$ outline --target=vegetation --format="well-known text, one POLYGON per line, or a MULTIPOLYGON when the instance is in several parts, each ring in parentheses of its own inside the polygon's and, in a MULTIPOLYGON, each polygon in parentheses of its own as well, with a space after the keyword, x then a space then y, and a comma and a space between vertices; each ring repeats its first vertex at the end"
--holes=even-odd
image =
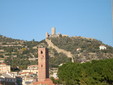
POLYGON ((76 53, 74 52, 78 49, 76 48, 81 48, 81 52, 105 52, 105 51, 100 51, 99 48, 100 45, 105 45, 108 49, 107 48, 106 52, 112 53, 113 53, 113 47, 111 47, 102 43, 101 41, 94 39, 89 38, 77 37, 58 37, 54 38, 55 37, 51 38, 51 41, 57 46, 62 49, 64 49, 73 53, 76 53))
POLYGON ((34 40, 34 39, 31 41, 25 41, 16 39, 8 38, 4 36, 0 35, 0 46, 1 44, 0 48, 1 52, 0 50, 0 58, 4 58, 5 60, 4 62, 9 65, 11 65, 12 71, 17 71, 15 70, 19 71, 18 70, 26 69, 28 65, 37 64, 37 60, 31 61, 30 62, 29 58, 36 58, 37 56, 37 49, 35 48, 34 50, 34 47, 37 47, 37 45, 40 43, 34 40))
POLYGON ((93 60, 104 59, 109 58, 113 58, 113 47, 103 44, 102 42, 95 39, 80 37, 75 36, 77 37, 65 37, 59 36, 61 37, 53 37, 49 39, 53 42, 53 44, 62 49, 69 51, 73 54, 74 61, 77 62, 85 62, 93 60), (99 46, 102 45, 106 46, 107 49, 103 50, 101 50, 100 51, 99 46))
MULTIPOLYGON (((45 40, 43 40, 39 42, 34 40, 34 39, 31 41, 27 41, 16 39, 8 38, 4 36, 0 35, 0 58, 5 60, 5 63, 11 65, 12 68, 19 67, 20 71, 22 69, 27 69, 25 68, 29 65, 35 64, 39 63, 37 61, 39 60, 35 59, 33 60, 31 59, 36 58, 38 57, 37 52, 37 47, 42 47, 40 46, 48 47, 49 49, 50 62, 50 67, 58 67, 60 64, 69 62, 72 60, 62 53, 59 53, 54 49, 48 46, 45 40)), ((94 39, 90 39, 79 37, 65 37, 59 36, 61 37, 51 38, 50 38, 53 43, 58 47, 65 50, 70 51, 73 55, 73 59, 74 57, 75 62, 85 62, 97 59, 101 59, 112 58, 113 54, 113 47, 103 44, 102 42, 94 39), (99 50, 99 46, 102 44, 105 45, 107 48, 107 50, 99 50), (77 50, 78 48, 82 48, 78 51, 77 50)))
POLYGON ((58 74, 59 79, 63 85, 113 85, 113 65, 112 67, 113 63, 113 59, 109 59, 105 60, 98 60, 100 61, 93 60, 92 62, 82 63, 83 64, 77 63, 69 63, 62 65, 64 66, 59 67, 58 74))
POLYGON ((58 67, 59 65, 64 63, 71 62, 71 59, 65 56, 65 55, 61 53, 59 54, 54 57, 50 57, 50 63, 49 61, 50 68, 54 67, 58 67))
POLYGON ((23 58, 19 57, 15 58, 7 57, 9 58, 5 59, 5 63, 8 63, 6 64, 11 65, 12 71, 18 71, 24 69, 26 69, 28 65, 33 65, 38 63, 35 61, 30 61, 26 58, 23 58))
POLYGON ((63 53, 59 53, 54 49, 50 47, 49 50, 49 57, 50 55, 49 64, 50 68, 54 67, 58 67, 59 65, 64 63, 71 62, 71 59, 69 58, 64 54, 63 53))
MULTIPOLYGON (((37 47, 41 47, 42 46, 47 47, 47 42, 46 44, 45 40, 43 40, 39 42, 35 41, 34 39, 31 41, 26 41, 14 39, 5 37, 6 36, 0 36, 0 41, 1 47, 0 45, 0 50, 3 50, 3 52, 0 52, 0 58, 4 58, 5 59, 5 63, 9 65, 11 65, 12 71, 16 71, 24 69, 26 69, 28 65, 31 65, 39 63, 37 61, 39 60, 35 59, 37 60, 31 60, 29 59, 36 58, 38 57, 37 52, 38 51, 37 47)), ((50 67, 58 67, 58 65, 60 65, 62 63, 70 62, 70 60, 71 59, 67 58, 67 56, 61 53, 60 54, 58 53, 57 52, 55 49, 49 48, 50 62, 50 67)))

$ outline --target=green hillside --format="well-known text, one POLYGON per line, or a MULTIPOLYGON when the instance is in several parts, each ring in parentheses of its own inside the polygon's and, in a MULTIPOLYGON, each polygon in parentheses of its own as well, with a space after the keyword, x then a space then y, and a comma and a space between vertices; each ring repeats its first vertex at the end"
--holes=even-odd
MULTIPOLYGON (((4 62, 10 65, 11 65, 11 67, 15 69, 15 68, 19 67, 20 71, 22 69, 26 69, 28 65, 37 64, 38 62, 38 57, 37 53, 38 49, 37 48, 41 46, 48 47, 47 42, 46 44, 45 40, 43 40, 39 42, 34 40, 30 41, 26 41, 22 40, 9 38, 4 36, 0 35, 0 62, 4 60, 4 62)), ((55 49, 49 48, 50 62, 50 67, 58 67, 58 65, 62 63, 68 62, 71 60, 67 58, 66 55, 65 55, 61 53, 57 53, 57 51, 55 49), (54 57, 55 56, 57 57, 54 57)))
POLYGON ((56 38, 54 37, 49 39, 51 40, 53 44, 62 49, 69 51, 73 54, 74 60, 78 62, 84 62, 92 60, 93 60, 97 59, 96 60, 100 59, 113 58, 113 47, 106 45, 100 41, 95 39, 89 38, 79 37, 75 36, 77 37, 65 37, 59 36, 61 37, 56 37, 56 38), (100 51, 99 46, 103 45, 107 48, 105 50, 101 50, 100 51))
MULTIPOLYGON (((13 68, 19 67, 20 71, 22 69, 26 69, 27 66, 33 64, 37 64, 38 59, 37 50, 38 52, 37 48, 41 46, 47 47, 49 50, 50 62, 50 67, 59 67, 57 66, 63 63, 70 62, 71 62, 71 59, 67 57, 68 56, 63 53, 58 53, 57 50, 49 46, 45 40, 43 40, 39 42, 34 40, 30 41, 26 41, 22 40, 9 38, 4 36, 0 35, 0 62, 2 63, 3 61, 8 64, 13 68)), ((48 39, 51 40, 53 44, 57 46, 58 48, 66 50, 72 53, 74 55, 72 56, 75 62, 87 62, 92 60, 96 60, 109 58, 113 58, 113 47, 103 44, 102 42, 95 39, 79 37, 65 37, 59 36, 61 37, 53 37, 48 39), (105 50, 101 50, 100 51, 99 46, 102 45, 106 46, 107 49, 105 50)))
POLYGON ((35 48, 33 48, 39 44, 39 42, 35 41, 27 41, 16 39, 9 38, 1 35, 0 38, 0 58, 4 59, 4 62, 10 65, 14 68, 19 67, 19 69, 24 69, 28 66, 27 65, 35 64, 37 63, 36 60, 32 61, 30 61, 30 57, 31 59, 37 57, 37 49, 35 48))
POLYGON ((113 47, 106 45, 100 41, 99 41, 95 39, 88 38, 78 37, 58 37, 56 38, 51 38, 51 39, 54 44, 60 48, 64 49, 68 51, 72 51, 70 52, 75 53, 77 48, 81 48, 81 52, 101 52, 105 53, 105 52, 109 53, 113 53, 113 47), (107 48, 107 50, 101 51, 99 49, 100 44, 101 45, 105 45, 107 48))

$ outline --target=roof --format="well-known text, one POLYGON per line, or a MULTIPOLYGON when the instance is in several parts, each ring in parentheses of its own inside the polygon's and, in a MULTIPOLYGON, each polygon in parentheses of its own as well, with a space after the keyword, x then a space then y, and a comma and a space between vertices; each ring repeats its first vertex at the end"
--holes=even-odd
POLYGON ((33 85, 37 85, 44 84, 51 85, 55 85, 52 81, 52 80, 48 78, 49 79, 47 79, 44 81, 34 82, 33 85))
POLYGON ((31 66, 27 66, 30 67, 38 67, 38 65, 29 65, 31 66))
POLYGON ((102 46, 107 47, 104 45, 99 45, 102 46))
POLYGON ((18 74, 28 74, 26 73, 30 74, 34 74, 31 72, 22 72, 18 74))
POLYGON ((7 65, 5 63, 1 63, 0 65, 7 65))
POLYGON ((5 73, 0 76, 2 77, 13 78, 10 74, 6 73, 5 73))

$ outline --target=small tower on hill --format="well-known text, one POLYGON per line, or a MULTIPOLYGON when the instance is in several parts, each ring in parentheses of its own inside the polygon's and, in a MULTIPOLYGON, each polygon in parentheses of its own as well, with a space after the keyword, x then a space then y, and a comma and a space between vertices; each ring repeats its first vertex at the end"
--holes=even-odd
POLYGON ((50 33, 46 32, 46 38, 49 38, 49 34, 50 33))
POLYGON ((56 28, 54 27, 53 26, 51 30, 52 34, 51 32, 52 35, 56 35, 56 28))

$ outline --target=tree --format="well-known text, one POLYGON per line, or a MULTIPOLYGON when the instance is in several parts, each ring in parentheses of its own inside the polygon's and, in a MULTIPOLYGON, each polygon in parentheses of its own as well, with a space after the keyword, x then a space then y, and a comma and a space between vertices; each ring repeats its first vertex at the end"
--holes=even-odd
POLYGON ((113 85, 113 65, 112 67, 113 63, 113 59, 108 59, 106 60, 100 60, 98 61, 94 60, 94 61, 81 64, 77 63, 69 63, 62 65, 64 66, 59 67, 58 74, 59 79, 61 80, 62 84, 67 85, 113 85))

